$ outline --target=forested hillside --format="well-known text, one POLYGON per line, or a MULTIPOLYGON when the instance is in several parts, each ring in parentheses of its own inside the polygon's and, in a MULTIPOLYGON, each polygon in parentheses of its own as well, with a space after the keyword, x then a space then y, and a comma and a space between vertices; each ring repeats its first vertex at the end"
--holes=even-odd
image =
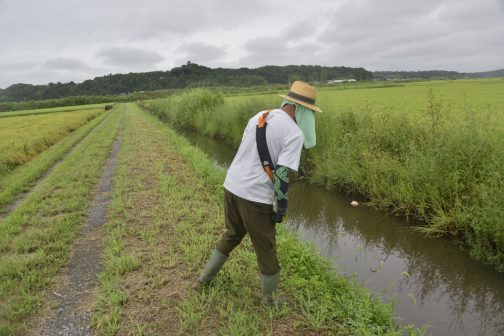
POLYGON ((373 78, 373 73, 362 68, 313 66, 309 65, 266 66, 253 69, 245 68, 236 69, 216 68, 214 69, 189 62, 187 64, 167 71, 156 71, 140 73, 112 74, 88 80, 81 83, 50 83, 46 85, 14 84, 3 90, 0 89, 0 102, 41 100, 74 96, 95 96, 127 94, 132 92, 187 88, 188 87, 204 87, 225 86, 242 87, 266 84, 286 84, 298 79, 313 82, 325 81, 332 79, 346 79, 353 78, 359 80, 369 80, 373 78))

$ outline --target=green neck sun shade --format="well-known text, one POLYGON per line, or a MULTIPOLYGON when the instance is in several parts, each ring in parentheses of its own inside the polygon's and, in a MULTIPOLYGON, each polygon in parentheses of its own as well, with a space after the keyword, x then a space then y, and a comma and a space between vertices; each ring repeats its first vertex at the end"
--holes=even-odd
POLYGON ((305 149, 313 148, 316 144, 315 116, 314 112, 306 107, 288 100, 284 100, 281 105, 282 107, 287 104, 294 104, 296 107, 295 114, 296 118, 296 122, 298 126, 302 131, 304 136, 304 145, 305 149))

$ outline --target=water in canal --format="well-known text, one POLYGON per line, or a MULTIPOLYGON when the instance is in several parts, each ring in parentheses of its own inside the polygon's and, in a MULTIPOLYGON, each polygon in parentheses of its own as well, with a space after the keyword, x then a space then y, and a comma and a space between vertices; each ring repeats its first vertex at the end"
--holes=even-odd
MULTIPOLYGON (((331 260, 339 273, 349 276, 356 275, 360 283, 380 295, 384 301, 394 300, 396 311, 403 323, 420 325, 429 324, 432 335, 504 335, 504 275, 474 261, 454 243, 443 239, 426 237, 412 230, 413 223, 364 206, 352 207, 350 198, 304 182, 294 182, 289 189, 289 217, 286 225, 298 233, 301 238, 312 243, 320 254, 331 260)), ((192 132, 185 132, 187 138, 225 168, 230 164, 236 151, 225 144, 192 132)))

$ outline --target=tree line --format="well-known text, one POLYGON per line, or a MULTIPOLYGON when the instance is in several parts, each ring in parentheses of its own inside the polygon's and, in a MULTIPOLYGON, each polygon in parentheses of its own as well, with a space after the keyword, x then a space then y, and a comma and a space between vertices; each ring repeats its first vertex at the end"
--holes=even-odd
POLYGON ((269 84, 287 84, 297 80, 303 80, 309 82, 325 82, 331 79, 346 79, 369 80, 373 79, 373 73, 363 68, 339 67, 330 67, 311 65, 265 66, 257 68, 241 68, 237 69, 219 68, 211 68, 189 62, 187 64, 165 71, 158 71, 122 74, 111 74, 90 79, 80 83, 69 82, 65 83, 50 83, 46 85, 18 84, 11 85, 5 89, 0 89, 0 102, 13 102, 55 99, 67 97, 82 96, 126 95, 135 92, 179 89, 195 87, 245 87, 269 84))
POLYGON ((440 70, 414 71, 374 71, 373 75, 376 80, 387 79, 418 79, 422 80, 427 79, 451 79, 474 78, 504 77, 504 69, 499 69, 497 70, 481 72, 463 72, 440 70))

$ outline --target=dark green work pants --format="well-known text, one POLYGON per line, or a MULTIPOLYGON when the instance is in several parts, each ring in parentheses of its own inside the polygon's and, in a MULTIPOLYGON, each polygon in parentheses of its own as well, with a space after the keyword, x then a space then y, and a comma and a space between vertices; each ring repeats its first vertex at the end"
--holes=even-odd
POLYGON ((248 232, 257 257, 259 268, 262 274, 269 275, 277 273, 280 269, 276 253, 276 229, 272 219, 273 211, 272 205, 249 201, 239 197, 230 192, 225 189, 225 222, 226 230, 216 248, 227 257, 235 247, 239 245, 243 238, 248 232))

